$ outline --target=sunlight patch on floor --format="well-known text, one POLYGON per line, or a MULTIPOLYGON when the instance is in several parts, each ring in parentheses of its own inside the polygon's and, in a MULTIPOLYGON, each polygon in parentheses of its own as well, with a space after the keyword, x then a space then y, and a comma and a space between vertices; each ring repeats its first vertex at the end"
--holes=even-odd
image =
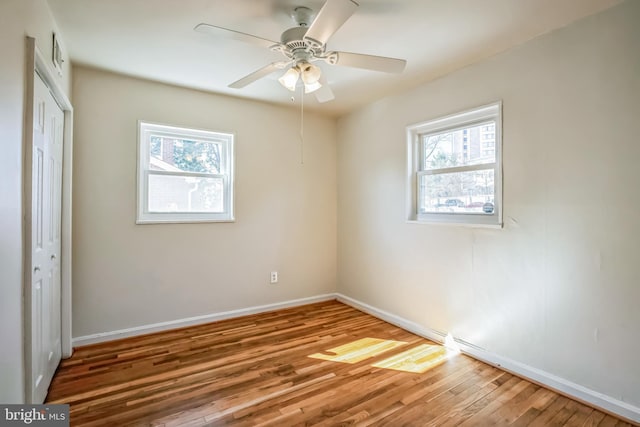
POLYGON ((422 373, 440 364, 458 353, 439 345, 422 344, 416 347, 384 360, 371 365, 374 367, 414 373, 422 373))
POLYGON ((318 359, 351 364, 357 363, 363 360, 376 356, 393 349, 406 344, 406 342, 371 338, 363 338, 344 345, 327 350, 326 354, 320 353, 313 354, 307 357, 318 359))

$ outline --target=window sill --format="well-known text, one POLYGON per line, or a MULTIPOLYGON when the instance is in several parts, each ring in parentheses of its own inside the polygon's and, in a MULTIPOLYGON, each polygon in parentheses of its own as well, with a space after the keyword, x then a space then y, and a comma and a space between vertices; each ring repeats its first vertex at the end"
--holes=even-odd
POLYGON ((236 222, 234 217, 230 219, 168 219, 164 220, 160 219, 156 219, 136 220, 136 225, 162 224, 180 224, 203 223, 232 223, 236 222))
POLYGON ((454 226, 470 228, 500 229, 503 229, 503 223, 493 224, 469 223, 459 222, 452 222, 434 221, 424 220, 410 219, 405 221, 408 224, 430 225, 443 226, 454 226))

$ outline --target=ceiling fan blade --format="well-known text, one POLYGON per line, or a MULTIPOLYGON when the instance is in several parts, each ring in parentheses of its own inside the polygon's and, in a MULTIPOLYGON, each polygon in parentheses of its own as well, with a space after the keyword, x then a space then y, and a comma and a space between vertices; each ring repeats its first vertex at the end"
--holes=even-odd
POLYGON ((324 46, 328 40, 346 21, 355 11, 358 5, 354 0, 327 0, 318 13, 315 19, 306 33, 304 39, 309 42, 318 46, 324 46))
POLYGON ((249 34, 233 30, 204 23, 200 23, 193 29, 198 32, 240 41, 262 47, 270 48, 271 46, 279 44, 277 42, 249 34))
POLYGON ((335 97, 324 75, 322 75, 319 80, 320 84, 323 86, 314 92, 314 94, 318 102, 321 103, 332 101, 335 97))
POLYGON ((359 68, 390 73, 401 73, 404 69, 406 65, 406 60, 393 58, 345 52, 334 52, 337 54, 337 58, 334 63, 337 65, 351 67, 359 68))
POLYGON ((285 62, 275 62, 261 68, 254 72, 244 77, 229 85, 228 87, 238 89, 242 88, 276 71, 284 68, 288 64, 285 62))

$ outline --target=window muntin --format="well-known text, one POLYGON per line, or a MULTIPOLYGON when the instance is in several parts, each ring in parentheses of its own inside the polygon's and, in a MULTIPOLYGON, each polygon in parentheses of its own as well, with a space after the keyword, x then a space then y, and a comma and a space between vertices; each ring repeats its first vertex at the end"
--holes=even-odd
POLYGON ((233 221, 233 134, 190 129, 141 122, 139 123, 138 223, 228 221, 233 221))
POLYGON ((502 221, 501 202, 502 187, 501 170, 501 103, 496 103, 454 115, 407 127, 408 138, 409 170, 408 179, 408 217, 409 221, 452 223, 493 226, 501 226, 502 221))

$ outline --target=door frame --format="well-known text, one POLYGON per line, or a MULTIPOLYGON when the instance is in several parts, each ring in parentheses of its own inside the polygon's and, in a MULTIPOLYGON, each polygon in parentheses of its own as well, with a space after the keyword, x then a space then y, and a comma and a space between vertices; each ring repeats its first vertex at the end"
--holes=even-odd
POLYGON ((61 223, 61 300, 60 304, 61 322, 61 353, 63 358, 69 358, 72 353, 71 308, 72 300, 72 209, 73 113, 72 104, 59 84, 48 62, 38 48, 34 37, 26 37, 25 103, 23 138, 23 201, 22 206, 23 222, 23 351, 25 387, 25 403, 43 403, 34 401, 31 378, 32 374, 31 342, 32 338, 31 319, 31 279, 32 259, 31 255, 32 187, 33 129, 34 93, 35 72, 39 75, 47 86, 64 114, 61 223))

